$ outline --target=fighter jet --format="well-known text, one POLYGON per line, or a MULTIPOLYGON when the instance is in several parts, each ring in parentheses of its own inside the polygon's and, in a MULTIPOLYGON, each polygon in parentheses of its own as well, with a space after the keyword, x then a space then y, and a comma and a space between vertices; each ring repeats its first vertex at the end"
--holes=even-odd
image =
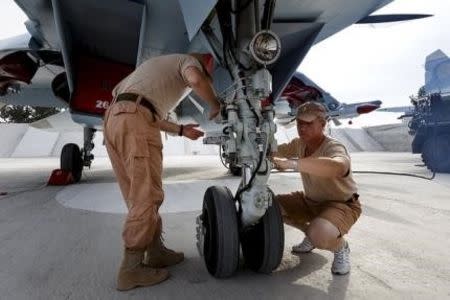
POLYGON ((13 103, 25 100, 19 95, 27 95, 45 103, 63 102, 69 107, 72 119, 85 127, 84 147, 80 150, 75 144, 68 144, 62 150, 61 167, 73 173, 79 180, 83 166, 89 166, 92 161, 92 140, 95 130, 101 128, 102 115, 110 103, 112 88, 138 65, 150 57, 171 53, 208 52, 213 55, 217 66, 213 75, 216 88, 221 94, 223 109, 220 135, 207 137, 203 142, 217 144, 221 147, 223 158, 230 164, 242 170, 241 184, 234 196, 227 187, 214 186, 207 189, 197 229, 199 250, 204 254, 205 264, 212 275, 219 278, 231 276, 237 269, 241 247, 246 264, 255 271, 269 273, 279 265, 283 251, 283 226, 279 209, 267 184, 271 168, 270 153, 276 150, 274 104, 282 94, 298 67, 311 47, 354 23, 386 22, 423 17, 419 15, 399 15, 375 16, 371 14, 393 0, 301 0, 297 1, 253 0, 199 0, 195 1, 179 0, 152 1, 148 0, 117 0, 103 1, 81 0, 14 0, 30 19, 25 24, 29 34, 3 45, 0 51, 0 102, 13 103))
POLYGON ((425 68, 425 84, 423 88, 424 97, 411 98, 414 109, 411 115, 412 117, 408 123, 409 129, 409 133, 414 136, 412 143, 412 152, 421 154, 422 160, 427 167, 434 172, 450 172, 450 87, 450 58, 440 50, 437 50, 426 57, 425 68))
POLYGON ((299 72, 296 72, 282 93, 279 99, 275 102, 276 118, 276 122, 281 125, 287 127, 293 126, 297 107, 307 101, 316 101, 322 103, 326 108, 328 112, 328 116, 336 125, 340 125, 340 119, 349 119, 357 117, 363 114, 367 114, 381 107, 382 101, 378 100, 373 100, 348 104, 340 102, 329 93, 324 90, 305 75, 299 72))
MULTIPOLYGON (((450 97, 450 59, 442 50, 438 49, 428 55, 425 59, 425 70, 423 92, 423 98, 427 98, 428 95, 434 94, 438 94, 447 99, 450 97)), ((411 96, 412 105, 392 107, 387 107, 379 108, 378 111, 391 112, 399 112, 404 114, 399 118, 411 117, 415 114, 418 101, 423 103, 422 99, 418 99, 415 97, 411 96)))
MULTIPOLYGON (((101 127, 102 114, 111 102, 111 88, 144 60, 155 55, 193 50, 211 52, 219 63, 213 79, 220 91, 233 83, 228 54, 241 68, 247 69, 239 56, 251 56, 250 42, 254 36, 253 32, 270 29, 278 37, 280 49, 279 58, 268 64, 264 62, 258 64, 266 65, 272 77, 269 95, 272 103, 279 99, 299 64, 312 46, 354 23, 372 23, 400 21, 422 17, 426 15, 369 15, 391 1, 373 0, 345 4, 346 12, 342 15, 340 2, 313 4, 303 0, 298 3, 265 1, 220 1, 206 0, 198 2, 192 7, 188 1, 173 0, 162 2, 113 0, 105 4, 95 4, 87 0, 74 2, 70 1, 42 0, 38 1, 16 0, 17 4, 30 18, 25 24, 29 33, 0 42, 0 102, 25 105, 69 107, 72 118, 86 128, 84 147, 80 150, 72 146, 62 149, 70 154, 63 157, 82 156, 75 167, 63 162, 60 163, 80 174, 80 168, 91 165, 93 157, 91 153, 93 132, 101 127), (237 21, 242 14, 240 5, 244 5, 243 10, 254 10, 251 19, 230 29, 225 28, 228 21, 237 21), (239 44, 241 39, 247 41, 245 45, 239 44)), ((331 103, 330 110, 335 113, 338 106, 344 115, 355 108, 331 103)), ((190 112, 189 103, 184 108, 184 112, 190 112)))

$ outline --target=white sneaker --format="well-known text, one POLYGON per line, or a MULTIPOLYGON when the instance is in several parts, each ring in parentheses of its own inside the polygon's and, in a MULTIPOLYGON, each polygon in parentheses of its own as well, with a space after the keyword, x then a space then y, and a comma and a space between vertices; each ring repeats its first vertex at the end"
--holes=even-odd
POLYGON ((297 253, 306 253, 310 252, 315 248, 307 236, 305 236, 305 237, 301 243, 292 247, 292 252, 297 253))
POLYGON ((335 252, 334 253, 334 259, 332 264, 331 271, 334 274, 343 275, 347 274, 350 270, 350 249, 347 241, 345 241, 345 244, 343 248, 335 252))

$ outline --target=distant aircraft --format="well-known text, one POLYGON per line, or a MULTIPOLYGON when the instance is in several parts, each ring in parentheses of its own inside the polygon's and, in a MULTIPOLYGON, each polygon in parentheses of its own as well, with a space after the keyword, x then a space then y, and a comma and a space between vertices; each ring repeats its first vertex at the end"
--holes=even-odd
MULTIPOLYGON (((64 146, 61 157, 61 167, 72 172, 79 181, 83 166, 89 166, 93 159, 92 140, 95 130, 101 128, 102 117, 111 100, 111 89, 138 65, 150 57, 171 53, 210 52, 218 63, 213 76, 216 89, 222 92, 224 111, 221 134, 204 142, 220 144, 224 158, 229 165, 242 170, 242 182, 235 196, 225 187, 212 187, 207 190, 198 229, 199 241, 204 241, 205 260, 209 272, 217 277, 228 277, 237 269, 240 243, 247 263, 253 269, 260 272, 270 272, 278 266, 283 252, 282 234, 283 225, 267 184, 271 166, 268 153, 276 149, 274 114, 273 108, 311 47, 354 23, 375 23, 414 19, 426 15, 392 15, 376 16, 371 14, 392 1, 388 0, 278 1, 198 0, 194 1, 180 0, 153 1, 147 0, 117 0, 103 1, 81 0, 14 0, 30 19, 25 24, 29 34, 1 43, 0 51, 0 102, 15 104, 33 101, 34 105, 47 106, 68 105, 73 120, 84 125, 84 147, 80 150, 74 143, 64 146), (251 226, 257 223, 263 226, 251 226)), ((202 108, 196 105, 193 97, 175 109, 181 119, 183 115, 196 112, 201 115, 202 108)))
POLYGON ((424 97, 416 98, 412 98, 412 103, 415 109, 411 114, 412 118, 409 122, 410 134, 415 135, 412 144, 412 153, 420 153, 425 164, 428 168, 435 172, 450 172, 450 58, 439 49, 427 56, 425 66, 425 74, 424 97))
MULTIPOLYGON (((425 97, 432 94, 450 95, 450 59, 442 50, 438 49, 427 56, 425 60, 425 83, 423 87, 423 92, 425 97)), ((417 103, 415 97, 411 97, 412 103, 414 105, 391 107, 387 107, 379 108, 378 111, 391 112, 400 112, 404 114, 399 118, 412 117, 415 111, 415 106, 417 103)))
POLYGON ((378 111, 393 112, 398 112, 403 113, 398 119, 408 118, 409 133, 414 136, 411 147, 413 153, 420 153, 425 165, 431 170, 435 172, 450 172, 450 68, 450 59, 443 51, 438 49, 427 56, 425 60, 425 83, 421 90, 422 95, 418 97, 412 95, 411 100, 412 105, 408 106, 390 107, 377 109, 378 111))
POLYGON ((347 104, 339 101, 330 94, 324 90, 305 75, 299 72, 296 72, 282 93, 279 99, 275 101, 276 107, 276 122, 281 125, 288 127, 295 124, 293 121, 295 117, 297 107, 307 101, 317 101, 321 103, 327 108, 329 118, 334 121, 335 124, 340 125, 340 119, 349 119, 360 116, 362 114, 367 114, 381 107, 382 101, 378 100, 374 100, 347 104))

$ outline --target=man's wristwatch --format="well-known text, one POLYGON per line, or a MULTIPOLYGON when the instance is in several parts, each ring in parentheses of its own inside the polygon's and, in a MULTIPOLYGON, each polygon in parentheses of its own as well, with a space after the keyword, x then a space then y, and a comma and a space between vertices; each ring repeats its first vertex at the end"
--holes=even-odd
POLYGON ((178 136, 183 136, 183 132, 184 126, 182 125, 180 125, 179 132, 178 131, 178 136))

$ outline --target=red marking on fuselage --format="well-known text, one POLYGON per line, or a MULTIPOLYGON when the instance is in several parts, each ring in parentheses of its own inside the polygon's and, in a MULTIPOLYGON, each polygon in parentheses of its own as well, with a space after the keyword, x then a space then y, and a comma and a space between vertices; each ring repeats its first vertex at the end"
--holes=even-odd
POLYGON ((133 71, 135 67, 126 64, 114 62, 102 58, 84 55, 79 57, 76 66, 76 73, 75 78, 76 86, 70 102, 70 107, 73 112, 95 115, 102 116, 112 100, 112 90, 119 82, 133 71))
POLYGON ((379 108, 380 107, 379 105, 369 104, 364 104, 366 105, 361 105, 356 108, 357 113, 360 114, 366 114, 371 112, 379 108))

